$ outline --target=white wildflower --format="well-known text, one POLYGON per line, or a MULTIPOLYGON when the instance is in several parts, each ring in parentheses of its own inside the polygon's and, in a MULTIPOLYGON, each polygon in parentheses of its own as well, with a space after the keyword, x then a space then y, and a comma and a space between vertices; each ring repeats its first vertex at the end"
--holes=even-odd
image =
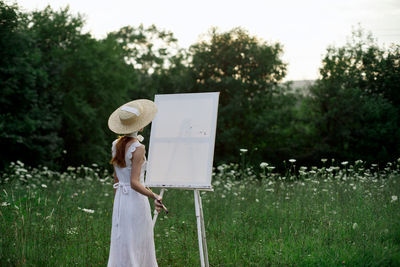
POLYGON ((341 162, 341 164, 345 166, 348 165, 348 161, 345 161, 341 162))
POLYGON ((94 210, 90 209, 83 208, 82 211, 89 213, 94 213, 94 210))
POLYGON ((269 164, 265 162, 262 162, 260 165, 260 167, 264 169, 264 168, 268 167, 269 164))
POLYGON ((66 233, 69 235, 74 235, 78 233, 77 231, 77 227, 71 227, 73 228, 67 229, 66 233))
POLYGON ((321 161, 322 162, 324 163, 328 161, 327 160, 326 158, 322 158, 321 161))
POLYGON ((245 153, 249 150, 245 149, 241 148, 243 149, 240 149, 241 154, 242 153, 245 153))
POLYGON ((355 230, 358 226, 358 224, 356 223, 354 223, 352 228, 355 230))
POLYGON ((1 206, 8 206, 11 204, 7 202, 3 202, 2 201, 1 206))
POLYGON ((391 202, 394 202, 398 200, 398 196, 394 195, 390 198, 392 199, 391 202))
POLYGON ((296 162, 296 159, 289 159, 289 162, 294 163, 296 162))
POLYGON ((254 201, 259 202, 259 200, 257 199, 254 201))
POLYGON ((46 188, 47 188, 47 185, 45 184, 41 184, 41 187, 46 188))

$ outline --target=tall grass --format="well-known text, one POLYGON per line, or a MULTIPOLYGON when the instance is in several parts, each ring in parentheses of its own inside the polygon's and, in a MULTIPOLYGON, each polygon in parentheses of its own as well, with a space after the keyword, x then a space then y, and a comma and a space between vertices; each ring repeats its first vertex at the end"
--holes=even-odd
MULTIPOLYGON (((390 163, 382 170, 367 169, 361 160, 352 164, 345 162, 336 164, 329 161, 323 160, 326 167, 309 169, 295 166, 295 159, 287 162, 288 170, 285 176, 273 172, 274 168, 266 163, 261 163, 259 169, 236 164, 221 165, 215 168, 212 181, 214 192, 201 192, 204 212, 210 266, 400 266, 400 204, 398 198, 400 194, 400 162, 390 163)), ((62 173, 52 171, 46 168, 26 168, 22 162, 11 163, 9 170, 1 175, 0 198, 0 262, 2 266, 103 266, 107 264, 110 242, 113 193, 111 174, 95 166, 71 168, 62 173)), ((171 213, 167 215, 160 213, 154 230, 157 260, 160 266, 200 266, 193 191, 169 189, 165 192, 164 200, 171 213)))

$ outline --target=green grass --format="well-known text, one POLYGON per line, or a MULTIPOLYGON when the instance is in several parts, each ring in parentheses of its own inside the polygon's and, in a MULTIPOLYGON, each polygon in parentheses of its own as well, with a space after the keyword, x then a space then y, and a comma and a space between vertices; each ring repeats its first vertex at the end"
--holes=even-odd
MULTIPOLYGON (((400 266, 400 200, 395 200, 400 194, 400 175, 398 163, 390 164, 378 174, 367 169, 359 162, 353 165, 345 164, 341 167, 315 168, 309 171, 302 168, 298 176, 291 175, 290 170, 284 178, 265 169, 243 168, 234 164, 218 166, 213 177, 214 192, 201 192, 203 206, 210 266, 400 266)), ((12 164, 8 173, 2 173, 0 191, 0 266, 106 266, 109 252, 113 195, 111 176, 96 166, 73 168, 64 173, 53 172, 47 169, 25 169, 22 163, 12 164), (86 212, 82 209, 92 209, 94 213, 86 212)), ((163 213, 159 214, 154 233, 158 266, 200 266, 193 191, 169 189, 164 193, 164 201, 171 212, 167 216, 163 213)))

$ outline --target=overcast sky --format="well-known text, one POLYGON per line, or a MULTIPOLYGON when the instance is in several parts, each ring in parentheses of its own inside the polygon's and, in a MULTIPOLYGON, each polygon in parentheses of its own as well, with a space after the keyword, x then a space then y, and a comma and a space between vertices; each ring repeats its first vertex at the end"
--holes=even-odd
POLYGON ((71 12, 85 14, 86 24, 85 31, 90 31, 96 38, 104 38, 109 31, 115 31, 124 26, 128 25, 137 26, 142 23, 146 26, 154 24, 159 28, 172 31, 179 41, 180 46, 186 48, 195 43, 201 34, 206 34, 213 25, 224 31, 240 26, 249 31, 249 33, 270 42, 280 42, 284 48, 283 58, 289 65, 286 80, 316 79, 322 58, 328 45, 340 46, 345 44, 346 40, 351 34, 352 28, 360 23, 362 27, 371 32, 381 45, 387 47, 392 43, 400 44, 400 0, 277 0, 273 1, 261 0, 204 0, 200 1, 180 0, 71 0, 23 0, 11 1, 6 2, 15 2, 26 11, 30 11, 34 9, 43 9, 48 3, 54 10, 69 5, 71 12))

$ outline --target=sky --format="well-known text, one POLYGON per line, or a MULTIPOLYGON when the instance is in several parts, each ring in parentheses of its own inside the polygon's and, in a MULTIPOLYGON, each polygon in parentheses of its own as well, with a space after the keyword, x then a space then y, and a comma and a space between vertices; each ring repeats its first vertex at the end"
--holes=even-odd
POLYGON ((227 31, 235 27, 241 27, 247 30, 250 34, 270 43, 278 42, 283 45, 284 52, 282 58, 288 65, 288 72, 285 80, 317 79, 321 62, 328 46, 343 46, 351 35, 352 29, 360 24, 362 28, 371 32, 381 46, 386 48, 393 43, 400 44, 400 0, 277 0, 273 1, 265 0, 204 0, 200 1, 182 0, 81 0, 18 0, 6 2, 15 2, 25 11, 39 10, 49 5, 54 9, 58 10, 69 5, 72 13, 83 15, 86 22, 84 32, 90 32, 95 38, 104 38, 108 32, 115 31, 126 25, 138 26, 142 23, 145 27, 155 24, 158 28, 171 31, 178 40, 181 47, 186 48, 195 43, 207 33, 211 27, 217 27, 222 31, 227 31))

